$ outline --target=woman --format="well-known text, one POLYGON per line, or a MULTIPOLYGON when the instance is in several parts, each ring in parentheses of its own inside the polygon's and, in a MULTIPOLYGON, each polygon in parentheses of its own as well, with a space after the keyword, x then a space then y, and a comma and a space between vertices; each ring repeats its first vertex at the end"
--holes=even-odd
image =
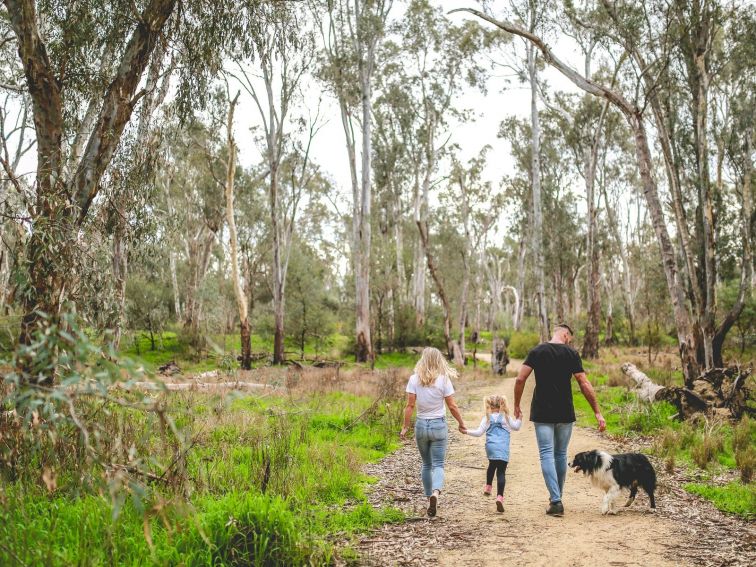
POLYGON ((458 423, 460 432, 465 433, 466 429, 461 415, 453 397, 454 391, 451 379, 457 377, 457 371, 450 366, 440 351, 435 348, 429 347, 424 349, 421 358, 415 366, 414 373, 410 378, 406 389, 407 395, 407 403, 404 413, 404 423, 400 435, 404 440, 409 427, 412 414, 417 404, 417 418, 415 424, 415 440, 422 459, 421 475, 425 496, 429 498, 428 516, 435 517, 438 500, 444 479, 444 464, 448 438, 448 432, 444 402, 458 423))

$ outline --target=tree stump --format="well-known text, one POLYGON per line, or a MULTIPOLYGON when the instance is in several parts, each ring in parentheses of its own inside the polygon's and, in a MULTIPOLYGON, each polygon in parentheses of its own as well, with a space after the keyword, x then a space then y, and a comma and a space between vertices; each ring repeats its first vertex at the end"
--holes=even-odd
POLYGON ((747 405, 751 394, 746 385, 747 380, 751 373, 752 368, 742 369, 737 366, 710 369, 693 381, 690 388, 680 387, 666 387, 656 384, 633 364, 624 363, 621 370, 636 383, 635 393, 642 401, 651 402, 662 400, 669 402, 677 408, 680 419, 686 419, 697 413, 714 413, 738 419, 745 413, 753 413, 753 409, 747 405))
POLYGON ((506 374, 506 371, 509 360, 505 341, 497 338, 493 340, 492 359, 492 370, 495 375, 502 375, 506 374))

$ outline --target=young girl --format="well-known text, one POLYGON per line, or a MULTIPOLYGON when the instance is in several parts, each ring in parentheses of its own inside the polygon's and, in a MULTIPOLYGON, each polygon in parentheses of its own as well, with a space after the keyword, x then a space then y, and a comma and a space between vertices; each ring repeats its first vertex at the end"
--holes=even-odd
POLYGON ((503 493, 505 485, 505 478, 506 468, 509 460, 510 432, 520 430, 522 420, 510 418, 506 396, 487 396, 484 400, 486 414, 482 419, 479 427, 474 430, 467 430, 467 434, 478 437, 486 433, 486 454, 489 460, 484 491, 484 495, 490 496, 492 488, 492 483, 495 471, 497 478, 497 490, 496 507, 498 512, 503 512, 503 493))

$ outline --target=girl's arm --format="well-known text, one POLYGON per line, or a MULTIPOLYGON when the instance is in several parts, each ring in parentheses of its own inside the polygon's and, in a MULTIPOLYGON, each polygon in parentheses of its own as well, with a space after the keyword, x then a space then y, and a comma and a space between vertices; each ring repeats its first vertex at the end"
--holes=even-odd
POLYGON ((485 432, 487 428, 487 420, 488 422, 486 415, 482 419, 478 428, 474 430, 467 430, 467 434, 476 437, 481 437, 485 432))
POLYGON ((514 418, 510 417, 512 416, 507 416, 507 420, 511 430, 516 431, 520 430, 520 429, 522 425, 522 419, 514 418))

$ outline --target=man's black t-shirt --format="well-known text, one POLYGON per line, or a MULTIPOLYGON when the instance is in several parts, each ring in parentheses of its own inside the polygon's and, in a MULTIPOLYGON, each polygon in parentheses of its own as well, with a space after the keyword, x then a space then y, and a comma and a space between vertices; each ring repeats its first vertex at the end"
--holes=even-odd
POLYGON ((579 354, 566 344, 545 342, 534 347, 528 354, 524 364, 534 369, 536 383, 531 405, 530 420, 535 422, 550 423, 567 423, 576 421, 572 397, 571 380, 573 374, 584 372, 579 354))

